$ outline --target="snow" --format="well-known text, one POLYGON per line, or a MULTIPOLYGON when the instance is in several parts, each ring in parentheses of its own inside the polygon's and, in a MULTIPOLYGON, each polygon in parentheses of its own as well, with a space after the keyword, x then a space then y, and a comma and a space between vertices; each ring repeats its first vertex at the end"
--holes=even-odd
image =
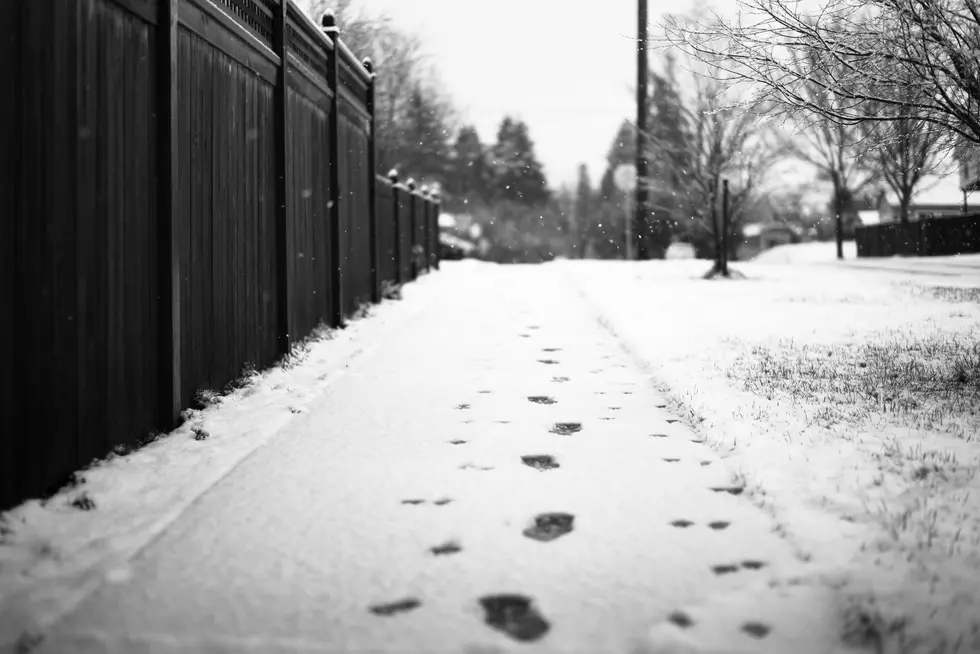
POLYGON ((194 442, 190 425, 153 445, 86 474, 85 489, 97 504, 92 512, 67 511, 68 492, 43 507, 32 503, 14 512, 15 534, 4 555, 46 541, 59 555, 20 566, 31 580, 4 579, 4 591, 19 583, 28 595, 4 595, 5 638, 16 637, 28 618, 35 620, 36 653, 97 652, 457 651, 658 652, 667 640, 676 651, 829 653, 843 650, 837 590, 813 580, 810 568, 774 527, 771 517, 741 496, 713 490, 739 483, 723 451, 712 451, 684 424, 667 422, 676 414, 649 384, 649 374, 625 353, 557 266, 502 266, 473 262, 446 263, 442 272, 405 291, 407 298, 311 349, 309 357, 291 369, 271 371, 243 393, 193 418, 212 438, 194 442), (477 598, 493 593, 524 593, 552 625, 546 639, 521 646, 486 625, 477 598), (576 516, 572 533, 546 544, 521 535, 539 514, 556 510, 576 516), (381 619, 367 608, 411 597, 423 603, 416 611, 381 619), (544 473, 521 463, 522 455, 553 455, 561 467, 544 473), (582 431, 565 437, 550 432, 557 422, 581 422, 582 431), (436 557, 430 547, 459 542, 462 553, 436 557), (681 610, 695 622, 683 630, 667 619, 681 610), (746 626, 772 630, 761 641, 746 632, 746 626), (554 404, 530 403, 531 396, 552 396, 554 404), (730 574, 712 572, 716 565, 733 566, 730 574))
MULTIPOLYGON (((923 285, 948 283, 949 277, 897 274, 843 265, 809 265, 834 254, 834 244, 814 243, 776 248, 760 256, 761 263, 731 264, 749 277, 746 281, 701 280, 708 262, 647 262, 624 267, 592 261, 564 270, 594 306, 602 321, 657 378, 695 428, 727 462, 746 476, 755 502, 769 510, 798 549, 867 611, 881 618, 883 631, 894 621, 894 640, 903 642, 904 651, 975 651, 979 648, 980 516, 975 499, 980 487, 980 421, 967 400, 954 411, 943 409, 935 421, 917 418, 938 407, 928 402, 909 416, 901 416, 872 401, 815 393, 808 397, 760 385, 751 390, 739 381, 766 356, 792 370, 794 362, 831 357, 845 375, 866 344, 884 347, 897 342, 897 353, 921 343, 958 343, 967 350, 979 337, 980 309, 975 296, 953 303, 933 296, 923 285), (824 420, 840 409, 844 420, 824 420), (958 636, 963 650, 951 649, 958 636)), ((980 277, 965 267, 956 282, 980 287, 980 277)), ((813 380, 803 377, 789 383, 803 389, 813 380)))
POLYGON ((425 277, 402 290, 407 301, 385 303, 373 309, 369 320, 354 320, 344 330, 331 332, 300 354, 293 367, 273 369, 258 377, 251 385, 224 398, 219 404, 190 414, 187 422, 167 436, 125 457, 111 457, 81 474, 86 482, 79 490, 66 489, 46 502, 32 500, 4 514, 2 523, 11 533, 0 540, 0 651, 25 631, 44 630, 53 624, 116 570, 126 571, 127 562, 168 530, 177 518, 279 432, 301 417, 325 390, 343 379, 349 366, 396 332, 400 324, 428 308, 436 287, 425 277), (69 504, 83 494, 95 500, 95 510, 79 511, 69 504), (203 430, 209 437, 203 441, 194 440, 195 430, 203 430))
MULTIPOLYGON (((762 252, 751 260, 755 263, 783 264, 798 263, 833 262, 836 258, 836 243, 832 241, 815 241, 806 243, 777 246, 762 252)), ((854 259, 857 255, 856 245, 854 240, 844 242, 844 253, 845 259, 854 259)))
POLYGON ((819 376, 778 379, 760 369, 855 373, 874 344, 888 354, 926 342, 940 352, 977 343, 980 305, 969 295, 975 257, 926 262, 955 272, 915 274, 835 262, 833 242, 774 247, 762 263, 733 263, 748 279, 706 281, 706 261, 628 262, 562 261, 536 266, 499 266, 473 261, 443 262, 443 270, 403 289, 404 301, 383 303, 366 318, 313 344, 293 365, 268 371, 162 440, 84 472, 85 482, 43 503, 32 501, 3 516, 8 532, 0 544, 0 651, 16 639, 37 639, 36 652, 512 651, 514 643, 486 626, 476 598, 487 593, 525 593, 552 624, 552 632, 528 651, 677 652, 837 652, 846 641, 862 645, 860 617, 868 617, 884 644, 872 651, 941 651, 942 639, 962 636, 959 651, 975 651, 980 580, 979 441, 976 412, 946 399, 900 415, 882 388, 871 399, 809 387, 819 376), (575 514, 574 532, 546 545, 520 535, 536 515, 551 510, 575 514), (380 619, 366 607, 413 596, 423 605, 409 614, 380 619), (521 463, 521 455, 554 455, 561 468, 542 473, 521 463), (756 560, 764 568, 712 575, 710 566, 756 560), (582 422, 582 433, 562 437, 548 432, 555 422, 582 422), (434 558, 428 548, 458 541, 461 554, 434 558), (773 630, 760 641, 743 633, 755 621, 773 630), (96 503, 90 512, 69 507, 82 492, 96 503), (748 492, 735 496, 707 489, 745 483, 748 492), (694 622, 682 630, 666 618, 679 610, 694 622), (538 394, 556 399, 552 406, 527 401, 538 394), (723 532, 705 527, 715 519, 731 523, 723 532), (669 524, 678 518, 694 523, 684 530, 669 524), (958 295, 929 288, 959 286, 958 295))
POLYGON ((671 243, 665 255, 667 259, 691 259, 695 258, 696 254, 694 246, 688 243, 681 242, 671 243))

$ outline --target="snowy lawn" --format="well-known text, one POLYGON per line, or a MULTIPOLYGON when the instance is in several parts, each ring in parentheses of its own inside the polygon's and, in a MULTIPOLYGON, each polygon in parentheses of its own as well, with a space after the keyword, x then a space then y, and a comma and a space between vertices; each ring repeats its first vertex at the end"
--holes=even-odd
MULTIPOLYGON (((836 260, 836 243, 832 241, 820 241, 797 244, 790 246, 778 246, 759 253, 752 261, 758 263, 776 264, 799 263, 813 263, 832 262, 836 260)), ((854 260, 857 255, 856 243, 852 240, 843 242, 843 247, 845 260, 854 260)))
MULTIPOLYGON (((226 396, 204 393, 211 407, 186 413, 187 421, 177 430, 123 456, 112 455, 76 475, 77 482, 50 498, 31 500, 0 516, 0 651, 4 651, 31 625, 42 632, 121 566, 161 535, 183 512, 236 467, 259 450, 341 377, 351 362, 390 337, 406 320, 426 309, 440 287, 424 277, 402 289, 403 301, 387 301, 363 313, 371 319, 351 321, 345 330, 325 331, 297 348, 282 365, 244 381, 239 389, 226 396)), ((29 649, 30 642, 21 642, 20 647, 29 649)))
MULTIPOLYGON (((666 388, 693 426, 746 477, 753 499, 773 513, 782 531, 828 582, 843 586, 884 638, 883 652, 980 652, 980 399, 980 289, 959 282, 955 287, 937 286, 945 279, 833 266, 739 263, 732 266, 749 277, 742 281, 700 279, 710 264, 701 260, 660 262, 564 262, 560 264, 594 306, 601 320, 666 388)), ((803 259, 814 259, 817 244, 807 244, 803 259)), ((793 252, 774 258, 793 261, 793 252)))

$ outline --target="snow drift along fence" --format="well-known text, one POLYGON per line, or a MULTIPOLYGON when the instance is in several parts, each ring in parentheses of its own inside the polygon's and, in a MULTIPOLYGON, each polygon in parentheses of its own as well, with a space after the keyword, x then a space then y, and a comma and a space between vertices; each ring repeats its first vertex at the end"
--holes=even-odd
POLYGON ((980 252, 980 214, 966 214, 966 215, 926 218, 904 224, 892 223, 855 227, 855 237, 858 257, 888 257, 896 255, 921 256, 933 256, 980 252))
POLYGON ((341 41, 331 19, 317 27, 287 0, 20 0, 0 11, 0 82, 4 91, 4 128, 0 133, 0 348, 0 509, 55 488, 73 471, 120 445, 133 445, 151 433, 172 428, 200 389, 223 389, 248 367, 267 368, 321 323, 338 326, 364 302, 380 300, 383 283, 406 281, 398 254, 411 249, 407 207, 423 206, 434 227, 438 201, 375 176, 374 75, 368 62, 359 62, 341 41))

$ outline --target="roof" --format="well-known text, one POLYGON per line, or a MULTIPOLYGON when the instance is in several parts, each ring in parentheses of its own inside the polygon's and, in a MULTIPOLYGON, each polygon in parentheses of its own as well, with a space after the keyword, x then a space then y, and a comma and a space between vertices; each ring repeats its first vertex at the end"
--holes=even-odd
POLYGON ((759 236, 766 232, 780 231, 794 233, 799 235, 800 231, 796 226, 780 222, 769 222, 765 223, 750 223, 743 226, 742 231, 743 236, 750 238, 759 236))
POLYGON ((466 240, 445 232, 440 232, 439 237, 440 242, 451 247, 456 247, 467 253, 476 249, 476 245, 466 240))
MULTIPOLYGON (((911 206, 949 207, 958 207, 962 205, 963 192, 960 186, 960 181, 958 175, 949 175, 941 177, 929 175, 923 177, 913 194, 911 206)), ((884 194, 885 200, 891 207, 898 207, 900 203, 898 196, 893 190, 889 189, 884 194)))
POLYGON ((874 225, 880 223, 880 213, 876 210, 863 210, 856 212, 858 213, 858 217, 862 225, 874 225))

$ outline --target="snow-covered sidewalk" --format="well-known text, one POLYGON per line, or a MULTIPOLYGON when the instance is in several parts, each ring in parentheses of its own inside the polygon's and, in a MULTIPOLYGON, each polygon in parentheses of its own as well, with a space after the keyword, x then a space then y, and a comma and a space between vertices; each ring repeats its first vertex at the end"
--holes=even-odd
MULTIPOLYGON (((20 552, 19 573, 2 577, 4 637, 15 636, 25 650, 37 652, 509 652, 841 652, 846 615, 836 593, 782 534, 773 518, 742 493, 742 478, 725 462, 725 449, 713 449, 669 408, 649 372, 626 353, 558 265, 508 267, 462 262, 449 265, 354 327, 366 336, 320 342, 291 369, 274 371, 193 419, 185 428, 139 451, 86 473, 86 482, 43 505, 33 503, 12 513, 0 571, 20 552), (69 506, 81 492, 91 499, 90 512, 69 506)), ((662 319, 670 321, 678 308, 667 306, 662 319)))

